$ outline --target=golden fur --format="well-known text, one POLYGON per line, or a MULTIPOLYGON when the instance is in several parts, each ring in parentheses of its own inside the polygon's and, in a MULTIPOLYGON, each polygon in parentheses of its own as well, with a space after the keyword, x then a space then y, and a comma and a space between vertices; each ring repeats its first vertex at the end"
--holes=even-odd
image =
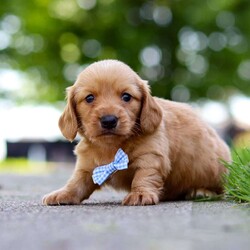
POLYGON ((188 105, 152 97, 147 82, 142 80, 130 67, 123 63, 115 60, 105 60, 94 63, 81 72, 75 84, 67 90, 68 99, 66 107, 59 121, 59 126, 63 134, 68 140, 73 141, 78 132, 82 139, 76 147, 77 163, 72 176, 64 187, 47 195, 43 199, 43 203, 47 205, 68 204, 78 204, 89 197, 99 186, 92 182, 92 173, 95 167, 110 163, 118 149, 122 148, 129 156, 129 168, 115 173, 104 183, 118 189, 124 189, 129 192, 123 201, 123 205, 145 205, 156 204, 160 201, 184 198, 194 198, 198 196, 209 196, 223 192, 221 176, 227 171, 220 161, 221 159, 231 161, 229 149, 212 128, 205 124, 188 105), (118 117, 118 124, 111 132, 103 129, 100 123, 100 118, 106 115, 112 115, 118 117), (133 98, 127 102, 122 99, 123 93, 129 93, 133 98), (90 103, 86 102, 86 97, 91 94, 95 97, 94 101, 90 103))

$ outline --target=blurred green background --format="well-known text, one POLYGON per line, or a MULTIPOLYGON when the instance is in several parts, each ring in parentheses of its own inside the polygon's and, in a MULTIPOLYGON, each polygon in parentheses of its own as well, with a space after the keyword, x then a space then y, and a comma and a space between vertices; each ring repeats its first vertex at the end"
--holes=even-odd
POLYGON ((204 97, 211 99, 227 100, 228 96, 240 92, 250 95, 250 24, 250 0, 202 0, 142 1, 128 0, 124 1, 112 0, 38 0, 28 1, 12 0, 1 2, 0 13, 0 69, 14 69, 19 71, 26 80, 26 86, 23 86, 25 93, 10 93, 1 87, 0 93, 1 97, 13 98, 19 101, 49 101, 53 102, 64 99, 64 88, 73 83, 78 72, 91 62, 102 59, 115 58, 126 62, 142 76, 150 81, 154 95, 181 101, 189 101, 204 97))
POLYGON ((181 102, 189 102, 200 109, 202 116, 219 129, 223 137, 227 128, 236 127, 247 131, 250 127, 250 51, 250 0, 173 0, 169 1, 109 0, 35 0, 31 1, 9 0, 2 0, 0 8, 0 109, 1 114, 0 137, 7 141, 29 139, 28 133, 33 133, 31 138, 50 140, 45 133, 57 130, 55 138, 60 138, 60 132, 57 127, 57 120, 64 105, 65 88, 74 82, 78 73, 92 62, 103 59, 119 59, 131 66, 143 78, 149 80, 154 95, 181 102), (47 106, 32 112, 31 107, 38 104, 47 106), (33 113, 33 121, 38 123, 28 126, 27 122, 33 113), (25 110, 14 110, 16 105, 25 106, 25 110), (38 124, 45 129, 44 138, 41 127, 36 131, 38 124), (9 128, 11 135, 6 135, 9 128), (20 134, 15 136, 14 131, 20 134), (18 124, 18 128, 13 126, 18 124))

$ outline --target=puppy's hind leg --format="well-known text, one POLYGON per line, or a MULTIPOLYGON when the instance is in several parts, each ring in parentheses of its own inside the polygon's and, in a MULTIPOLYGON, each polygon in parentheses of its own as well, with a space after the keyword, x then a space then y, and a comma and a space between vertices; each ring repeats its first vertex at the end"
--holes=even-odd
POLYGON ((216 192, 203 188, 192 188, 194 189, 190 189, 187 193, 185 197, 186 200, 205 199, 212 199, 219 196, 218 195, 216 192))

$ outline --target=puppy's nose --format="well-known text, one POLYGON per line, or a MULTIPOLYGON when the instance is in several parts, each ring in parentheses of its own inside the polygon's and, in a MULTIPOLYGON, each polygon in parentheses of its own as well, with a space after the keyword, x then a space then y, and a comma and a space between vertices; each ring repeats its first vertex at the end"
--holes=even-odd
POLYGON ((117 126, 118 118, 116 116, 110 115, 106 115, 102 117, 101 118, 100 120, 102 128, 107 129, 112 129, 116 127, 117 126))

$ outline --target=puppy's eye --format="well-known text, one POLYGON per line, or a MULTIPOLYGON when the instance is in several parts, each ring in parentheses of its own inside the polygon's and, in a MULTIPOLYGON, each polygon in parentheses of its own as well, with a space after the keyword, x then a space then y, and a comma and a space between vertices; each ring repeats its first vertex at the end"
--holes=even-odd
POLYGON ((94 95, 90 94, 91 95, 88 95, 85 99, 87 103, 92 103, 93 102, 95 98, 94 95))
POLYGON ((126 102, 129 102, 131 100, 132 96, 131 95, 127 93, 123 93, 121 97, 122 100, 126 102))

